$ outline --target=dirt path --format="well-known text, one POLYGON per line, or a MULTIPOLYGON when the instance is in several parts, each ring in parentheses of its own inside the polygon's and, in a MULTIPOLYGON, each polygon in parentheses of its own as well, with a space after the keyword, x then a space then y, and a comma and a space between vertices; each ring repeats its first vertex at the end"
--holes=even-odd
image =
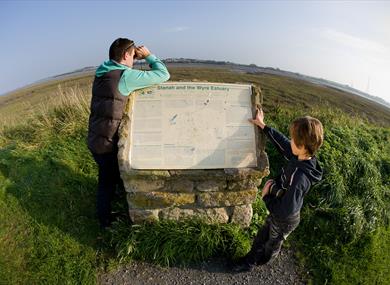
POLYGON ((203 263, 197 266, 181 268, 175 267, 167 268, 163 268, 146 263, 134 262, 130 265, 125 266, 114 272, 102 274, 98 278, 98 284, 103 284, 149 285, 164 284, 168 285, 193 284, 227 285, 232 284, 248 285, 255 284, 305 284, 298 270, 292 250, 283 249, 278 257, 274 261, 267 265, 255 268, 252 272, 234 274, 230 272, 224 260, 215 260, 203 263))

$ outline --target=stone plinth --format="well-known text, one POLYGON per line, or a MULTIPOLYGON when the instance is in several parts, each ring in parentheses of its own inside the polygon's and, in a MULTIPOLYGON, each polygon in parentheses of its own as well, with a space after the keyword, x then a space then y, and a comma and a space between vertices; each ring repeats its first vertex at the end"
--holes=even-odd
MULTIPOLYGON (((252 204, 255 200, 258 191, 257 187, 261 184, 262 179, 269 174, 267 156, 264 150, 264 135, 255 128, 255 136, 257 167, 217 169, 164 169, 138 170, 132 168, 129 154, 131 149, 131 128, 133 116, 133 107, 137 92, 130 94, 120 129, 120 135, 118 159, 122 178, 124 182, 129 208, 129 215, 134 224, 146 221, 156 221, 160 219, 180 220, 191 218, 201 219, 208 223, 236 223, 243 227, 249 226, 252 216, 252 204)), ((255 105, 261 103, 261 94, 259 88, 252 86, 252 94, 253 116, 255 111, 255 105)))
POLYGON ((141 171, 133 170, 133 174, 122 174, 127 195, 130 216, 133 222, 137 223, 146 220, 153 220, 164 219, 179 220, 192 217, 200 218, 209 223, 226 223, 231 222, 236 223, 244 227, 249 226, 252 215, 252 204, 256 198, 257 188, 261 183, 262 179, 269 172, 250 169, 224 169, 222 170, 193 170, 167 171, 167 174, 161 175, 152 172, 139 175, 141 171))

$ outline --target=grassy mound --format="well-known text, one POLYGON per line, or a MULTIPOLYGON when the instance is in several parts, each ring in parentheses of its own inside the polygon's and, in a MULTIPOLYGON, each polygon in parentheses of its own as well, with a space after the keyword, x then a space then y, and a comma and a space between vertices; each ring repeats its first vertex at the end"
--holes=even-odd
POLYGON ((75 102, 63 102, 62 106, 53 110, 48 114, 42 114, 22 125, 3 130, 1 138, 0 166, 0 279, 7 284, 43 284, 80 283, 87 284, 94 283, 97 264, 96 254, 98 246, 96 239, 98 229, 94 216, 94 185, 96 181, 96 169, 90 158, 84 143, 87 104, 81 105, 82 101, 74 98, 75 102))
MULTIPOLYGON (((47 283, 94 284, 98 271, 116 267, 119 263, 135 259, 145 260, 164 265, 197 262, 213 256, 237 257, 243 255, 249 248, 251 239, 261 225, 266 214, 263 202, 259 199, 254 206, 255 212, 251 227, 244 231, 232 225, 209 226, 196 221, 168 222, 130 226, 126 220, 118 220, 111 232, 102 235, 99 231, 95 211, 95 194, 97 170, 86 146, 86 131, 88 112, 88 95, 79 90, 73 90, 47 112, 26 118, 24 123, 1 129, 0 141, 0 279, 7 284, 43 284, 47 283)), ((318 156, 325 171, 324 180, 311 189, 305 201, 301 224, 288 241, 298 249, 299 257, 309 271, 314 283, 353 284, 386 284, 390 277, 388 269, 390 262, 389 196, 390 164, 390 129, 372 124, 366 120, 352 117, 337 109, 318 105, 300 108, 281 103, 276 106, 266 105, 266 122, 287 134, 289 121, 300 115, 309 114, 320 119, 325 127, 325 143, 318 156)), ((273 177, 284 162, 272 146, 267 145, 273 177)), ((117 199, 113 209, 126 210, 124 199, 117 199)))

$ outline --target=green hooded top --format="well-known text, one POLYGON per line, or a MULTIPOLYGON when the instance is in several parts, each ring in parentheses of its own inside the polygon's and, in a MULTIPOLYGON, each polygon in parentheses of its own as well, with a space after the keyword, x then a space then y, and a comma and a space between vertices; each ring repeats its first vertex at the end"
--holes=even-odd
POLYGON ((96 76, 99 77, 110 71, 119 69, 124 71, 120 79, 118 87, 119 90, 122 95, 127 96, 135 90, 143 88, 166 81, 171 77, 164 63, 154 55, 151 54, 145 58, 146 62, 148 63, 151 68, 151 70, 146 71, 133 69, 125 65, 119 63, 113 60, 106 61, 97 68, 96 72, 96 76))

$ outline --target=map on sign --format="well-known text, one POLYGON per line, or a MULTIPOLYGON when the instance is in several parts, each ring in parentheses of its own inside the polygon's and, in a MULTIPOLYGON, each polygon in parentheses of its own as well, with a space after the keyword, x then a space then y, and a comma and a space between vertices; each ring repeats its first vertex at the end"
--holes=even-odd
POLYGON ((251 85, 206 83, 186 82, 173 82, 159 85, 151 89, 143 91, 135 98, 132 115, 130 161, 132 169, 206 169, 252 167, 257 166, 255 138, 255 127, 247 121, 252 115, 252 92, 251 85))

